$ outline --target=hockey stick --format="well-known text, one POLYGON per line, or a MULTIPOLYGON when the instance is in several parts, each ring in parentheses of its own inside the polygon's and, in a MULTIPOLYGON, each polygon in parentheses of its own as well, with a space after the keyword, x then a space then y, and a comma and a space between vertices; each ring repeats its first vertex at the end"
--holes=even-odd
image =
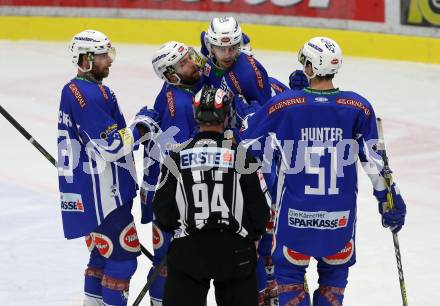
MULTIPOLYGON (((388 159, 385 148, 384 138, 383 134, 382 119, 377 117, 378 139, 377 149, 383 152, 381 155, 383 160, 384 166, 384 176, 385 182, 387 189, 387 201, 390 209, 393 209, 394 207, 391 188, 392 184, 392 172, 389 166, 388 159)), ((397 233, 393 233, 393 237, 394 247, 397 265, 400 287, 403 306, 408 306, 407 296, 401 260, 400 248, 397 233)))
POLYGON ((45 156, 48 161, 56 167, 56 162, 54 158, 32 137, 9 113, 0 105, 0 111, 3 116, 25 137, 37 150, 45 156))
POLYGON ((162 259, 158 266, 155 269, 145 285, 140 292, 133 304, 133 306, 139 306, 142 300, 154 282, 155 280, 159 275, 162 269, 166 264, 166 256, 162 258, 162 259))
MULTIPOLYGON (((0 104, 0 113, 19 131, 36 149, 42 153, 45 158, 53 165, 57 168, 57 163, 55 159, 28 133, 26 129, 13 118, 0 104)), ((142 253, 152 261, 153 260, 153 256, 141 243, 141 249, 142 253)))

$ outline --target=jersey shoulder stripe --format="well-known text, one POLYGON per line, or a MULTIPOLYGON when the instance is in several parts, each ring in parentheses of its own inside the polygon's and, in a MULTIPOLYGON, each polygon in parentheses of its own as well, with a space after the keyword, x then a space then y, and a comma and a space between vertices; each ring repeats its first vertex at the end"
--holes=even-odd
POLYGON ((109 99, 109 97, 106 91, 104 86, 102 84, 98 84, 98 86, 105 100, 108 101, 109 99))
POLYGON ((77 101, 81 108, 84 108, 86 105, 87 104, 85 99, 83 95, 76 84, 73 81, 69 83, 68 88, 70 90, 74 97, 76 101, 77 101))
POLYGON ((253 71, 255 74, 257 85, 260 89, 263 89, 264 87, 263 77, 261 72, 257 65, 256 61, 252 56, 246 55, 246 57, 253 70, 253 71))
POLYGON ((173 94, 172 90, 168 90, 166 93, 167 102, 168 110, 170 114, 171 117, 175 117, 176 113, 175 106, 174 94, 173 94))
POLYGON ((230 79, 232 82, 232 83, 239 94, 241 94, 243 93, 239 83, 238 79, 236 75, 233 71, 230 71, 228 74, 230 79))

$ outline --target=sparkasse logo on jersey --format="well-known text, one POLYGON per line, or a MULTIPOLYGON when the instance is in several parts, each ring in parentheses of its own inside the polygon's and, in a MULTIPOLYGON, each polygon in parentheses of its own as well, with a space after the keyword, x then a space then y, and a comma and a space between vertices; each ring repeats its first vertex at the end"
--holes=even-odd
POLYGON ((334 211, 336 212, 319 211, 313 212, 296 210, 289 207, 288 218, 288 225, 292 227, 299 228, 311 228, 323 230, 333 230, 345 227, 347 226, 350 212, 349 210, 345 211, 334 211))
POLYGON ((79 212, 83 213, 84 211, 84 207, 81 195, 80 194, 70 193, 61 193, 60 196, 61 205, 61 209, 62 211, 71 212, 79 212))

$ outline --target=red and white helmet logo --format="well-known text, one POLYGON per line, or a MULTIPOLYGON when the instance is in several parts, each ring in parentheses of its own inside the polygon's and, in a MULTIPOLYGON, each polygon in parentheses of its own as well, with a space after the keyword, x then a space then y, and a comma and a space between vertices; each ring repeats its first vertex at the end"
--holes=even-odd
POLYGON ((286 259, 291 263, 295 265, 302 266, 306 266, 308 265, 310 260, 310 256, 300 253, 290 249, 285 246, 283 246, 283 253, 286 259))
POLYGON ((95 245, 99 252, 103 257, 108 258, 110 257, 113 251, 113 244, 109 237, 99 233, 92 233, 93 240, 95 244, 95 245))
POLYGON ((355 240, 351 239, 342 250, 341 250, 337 253, 333 255, 324 257, 321 259, 328 264, 335 265, 339 265, 347 263, 350 260, 353 255, 354 251, 354 241, 355 240))
POLYGON ((155 249, 159 249, 163 244, 164 243, 164 239, 162 231, 154 224, 153 223, 152 230, 153 248, 155 249))
POLYGON ((139 252, 140 250, 140 245, 136 229, 134 222, 132 222, 121 232, 120 237, 120 244, 122 248, 130 252, 139 252))

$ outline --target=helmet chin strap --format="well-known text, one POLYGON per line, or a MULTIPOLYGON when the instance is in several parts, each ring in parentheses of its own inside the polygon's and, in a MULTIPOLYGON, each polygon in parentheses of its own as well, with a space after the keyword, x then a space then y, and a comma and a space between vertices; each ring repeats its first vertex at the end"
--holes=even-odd
POLYGON ((89 68, 86 69, 81 67, 82 66, 77 65, 79 70, 82 72, 86 73, 91 71, 92 69, 92 67, 93 63, 91 62, 89 62, 89 68))
POLYGON ((303 68, 304 73, 307 78, 309 82, 309 84, 311 80, 317 76, 316 73, 313 73, 311 76, 307 74, 309 73, 306 72, 306 65, 304 65, 303 68))
POLYGON ((87 56, 87 60, 89 64, 89 68, 82 68, 78 63, 77 66, 78 68, 81 72, 86 73, 91 71, 93 67, 93 63, 94 57, 93 59, 93 54, 89 53, 85 56, 87 56))

